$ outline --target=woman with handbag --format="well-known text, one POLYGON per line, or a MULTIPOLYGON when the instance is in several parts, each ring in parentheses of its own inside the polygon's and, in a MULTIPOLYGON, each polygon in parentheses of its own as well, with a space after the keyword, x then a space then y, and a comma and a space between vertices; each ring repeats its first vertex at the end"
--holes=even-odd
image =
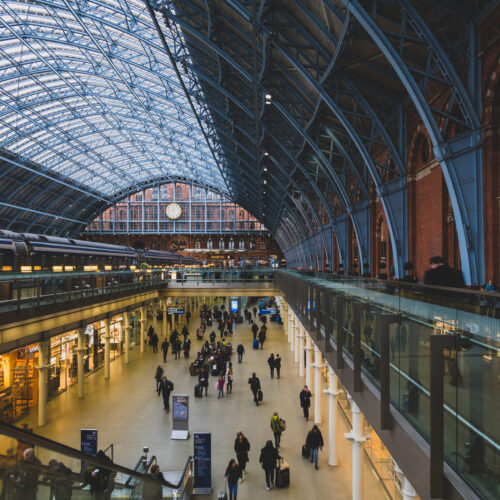
POLYGON ((242 478, 242 473, 240 467, 235 459, 231 459, 229 463, 224 476, 226 481, 229 492, 229 500, 237 500, 238 480, 242 478))
MULTIPOLYGON (((248 453, 250 449, 250 444, 248 440, 241 431, 239 431, 235 441, 234 448, 237 457, 238 463, 243 474, 246 474, 246 464, 249 460, 248 453)), ((242 478, 240 482, 244 479, 242 478)))

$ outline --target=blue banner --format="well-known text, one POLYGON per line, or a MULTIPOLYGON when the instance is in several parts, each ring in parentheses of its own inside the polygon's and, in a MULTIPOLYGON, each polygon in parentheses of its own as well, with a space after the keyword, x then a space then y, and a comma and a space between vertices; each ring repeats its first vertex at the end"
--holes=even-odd
POLYGON ((211 494, 211 433, 194 433, 194 488, 195 494, 211 494))
POLYGON ((264 314, 268 314, 275 315, 276 313, 276 308, 263 308, 260 310, 260 314, 262 315, 264 314))
POLYGON ((186 313, 184 307, 178 307, 176 308, 169 308, 167 309, 167 313, 170 315, 178 315, 186 313))

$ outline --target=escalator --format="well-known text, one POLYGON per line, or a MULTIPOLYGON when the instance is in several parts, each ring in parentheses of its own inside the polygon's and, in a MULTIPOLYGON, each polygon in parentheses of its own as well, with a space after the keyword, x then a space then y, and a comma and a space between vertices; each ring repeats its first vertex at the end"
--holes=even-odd
POLYGON ((156 466, 156 457, 141 457, 133 469, 116 464, 102 452, 95 457, 57 442, 0 422, 0 500, 79 500, 96 499, 100 500, 123 499, 146 500, 170 499, 187 500, 191 498, 193 483, 193 473, 191 456, 186 461, 181 473, 172 474, 165 473, 166 477, 162 480, 153 477, 151 472, 156 466))

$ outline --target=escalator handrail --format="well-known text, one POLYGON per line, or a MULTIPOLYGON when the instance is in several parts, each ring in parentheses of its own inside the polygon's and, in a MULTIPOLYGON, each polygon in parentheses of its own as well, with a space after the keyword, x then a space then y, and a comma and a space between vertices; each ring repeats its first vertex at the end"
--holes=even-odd
MULTIPOLYGON (((142 480, 151 480, 151 476, 137 472, 126 467, 105 461, 84 453, 79 450, 52 440, 5 423, 0 423, 0 433, 15 439, 41 447, 70 457, 96 465, 103 468, 112 470, 132 476, 142 480)), ((162 484, 173 489, 178 489, 183 483, 186 472, 192 458, 193 457, 189 456, 187 462, 180 480, 176 485, 167 481, 161 481, 162 484)))

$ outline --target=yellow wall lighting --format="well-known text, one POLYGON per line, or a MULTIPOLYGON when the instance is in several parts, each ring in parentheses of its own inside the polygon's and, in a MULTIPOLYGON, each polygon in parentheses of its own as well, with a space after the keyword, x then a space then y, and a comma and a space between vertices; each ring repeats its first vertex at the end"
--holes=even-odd
POLYGON ((59 266, 53 266, 52 269, 53 272, 62 272, 63 270, 63 266, 57 265, 59 266))
POLYGON ((64 266, 64 270, 67 271, 72 271, 74 270, 74 266, 64 266))
POLYGON ((12 266, 2 266, 2 271, 12 271, 12 266))
POLYGON ((147 269, 147 273, 152 273, 152 270, 151 269, 147 269))
POLYGON ((131 265, 130 268, 130 270, 135 270, 136 268, 136 266, 135 265, 131 265))
POLYGON ((96 271, 98 270, 98 266, 96 265, 87 265, 85 266, 84 267, 84 271, 96 271))
POLYGON ((28 273, 32 272, 32 267, 30 266, 21 266, 21 272, 24 273, 28 273))
POLYGON ((33 270, 36 271, 41 271, 41 266, 33 266, 33 270))
POLYGON ((107 271, 111 271, 113 269, 112 265, 105 265, 104 268, 107 271))

